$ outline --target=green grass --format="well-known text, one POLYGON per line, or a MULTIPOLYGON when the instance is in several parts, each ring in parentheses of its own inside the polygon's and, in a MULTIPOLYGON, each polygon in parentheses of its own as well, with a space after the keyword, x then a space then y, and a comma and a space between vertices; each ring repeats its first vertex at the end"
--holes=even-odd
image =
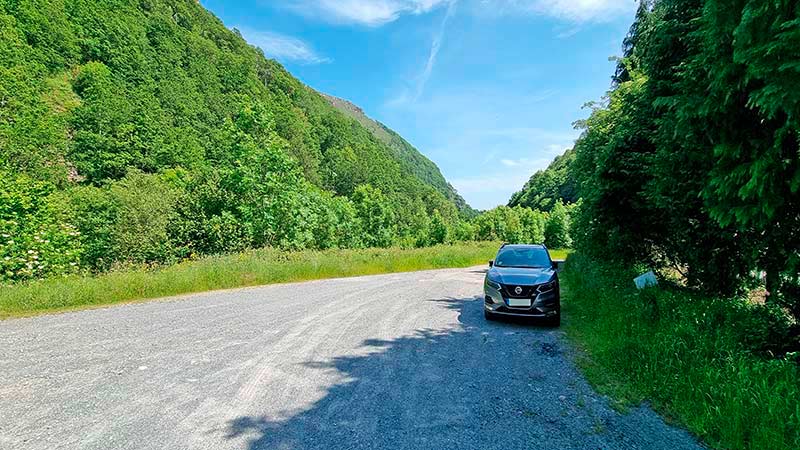
POLYGON ((737 299, 708 299, 695 294, 658 287, 641 294, 633 288, 632 273, 601 267, 581 255, 571 255, 562 276, 564 328, 579 350, 578 364, 597 390, 612 397, 620 409, 647 401, 670 421, 684 426, 714 449, 800 449, 800 371, 794 362, 757 352, 786 326, 784 318, 766 308, 737 299))
POLYGON ((549 251, 551 258, 551 259, 556 260, 562 260, 560 261, 566 260, 570 252, 569 250, 559 249, 550 249, 549 251))
POLYGON ((44 313, 94 307, 213 290, 318 279, 444 268, 468 267, 485 263, 494 256, 499 244, 492 242, 480 242, 416 249, 377 249, 286 252, 270 249, 263 249, 234 255, 211 257, 156 269, 139 269, 113 272, 94 277, 77 277, 52 279, 0 288, 0 318, 22 317, 44 313))

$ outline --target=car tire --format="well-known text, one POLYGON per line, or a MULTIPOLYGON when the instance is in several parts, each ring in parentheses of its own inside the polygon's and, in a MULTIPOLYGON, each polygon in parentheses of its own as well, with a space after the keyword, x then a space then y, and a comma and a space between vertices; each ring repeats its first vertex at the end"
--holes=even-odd
POLYGON ((496 316, 492 313, 486 310, 484 310, 484 315, 485 319, 489 321, 493 321, 496 320, 496 316))

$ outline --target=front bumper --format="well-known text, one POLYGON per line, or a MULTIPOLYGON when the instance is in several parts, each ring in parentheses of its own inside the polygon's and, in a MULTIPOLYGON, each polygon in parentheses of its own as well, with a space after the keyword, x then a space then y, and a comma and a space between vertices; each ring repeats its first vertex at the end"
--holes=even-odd
POLYGON ((493 314, 509 316, 543 318, 552 317, 558 314, 558 310, 560 306, 560 297, 558 289, 554 289, 543 293, 538 293, 532 300, 532 305, 529 307, 512 307, 508 305, 508 299, 504 297, 500 291, 487 284, 484 285, 485 296, 484 309, 493 314))

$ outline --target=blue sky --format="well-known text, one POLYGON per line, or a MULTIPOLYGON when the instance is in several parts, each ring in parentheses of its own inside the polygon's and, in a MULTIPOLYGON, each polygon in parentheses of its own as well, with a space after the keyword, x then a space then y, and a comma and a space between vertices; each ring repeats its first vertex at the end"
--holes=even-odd
POLYGON ((238 1, 200 0, 229 27, 237 27, 251 44, 261 47, 267 56, 282 62, 290 72, 314 89, 352 101, 370 115, 398 132, 440 167, 444 174, 474 208, 488 209, 506 202, 536 170, 542 169, 573 143, 578 134, 571 123, 588 115, 582 107, 588 101, 599 99, 609 87, 614 64, 607 59, 617 54, 636 10, 636 0, 244 0, 238 1))

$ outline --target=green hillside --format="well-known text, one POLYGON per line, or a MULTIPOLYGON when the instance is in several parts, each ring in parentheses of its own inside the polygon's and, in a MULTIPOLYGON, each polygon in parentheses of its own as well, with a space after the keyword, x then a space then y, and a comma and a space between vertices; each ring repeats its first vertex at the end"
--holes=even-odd
POLYGON ((167 262, 195 255, 243 250, 256 247, 317 248, 401 245, 426 245, 447 236, 442 230, 457 229, 468 208, 442 177, 437 167, 388 129, 389 141, 332 106, 326 98, 303 84, 193 0, 96 1, 72 0, 0 0, 0 199, 0 232, 6 240, 0 244, 0 279, 25 279, 84 270, 100 270, 128 263, 167 262))
POLYGON ((559 156, 544 170, 536 172, 519 192, 514 193, 509 202, 510 207, 520 206, 547 211, 551 211, 559 200, 565 203, 574 203, 578 201, 577 183, 571 168, 572 163, 575 159, 575 150, 569 149, 564 154, 559 156))
POLYGON ((430 160, 422 154, 401 136, 382 123, 368 117, 361 108, 346 100, 323 94, 325 98, 329 100, 332 105, 342 112, 358 121, 378 139, 389 147, 405 169, 433 187, 456 205, 466 216, 470 217, 477 214, 446 180, 437 166, 430 160))

